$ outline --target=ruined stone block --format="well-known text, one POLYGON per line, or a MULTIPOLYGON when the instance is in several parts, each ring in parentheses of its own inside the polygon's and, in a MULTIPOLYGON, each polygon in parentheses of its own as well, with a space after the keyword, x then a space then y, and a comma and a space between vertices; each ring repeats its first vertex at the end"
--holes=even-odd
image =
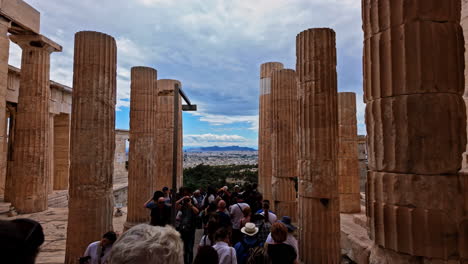
POLYGON ((452 174, 459 171, 461 164, 461 153, 465 150, 466 140, 465 135, 466 131, 465 106, 460 95, 444 93, 437 94, 430 93, 424 94, 407 95, 376 100, 368 103, 366 109, 366 122, 368 134, 368 148, 369 170, 433 175, 442 174, 452 174))

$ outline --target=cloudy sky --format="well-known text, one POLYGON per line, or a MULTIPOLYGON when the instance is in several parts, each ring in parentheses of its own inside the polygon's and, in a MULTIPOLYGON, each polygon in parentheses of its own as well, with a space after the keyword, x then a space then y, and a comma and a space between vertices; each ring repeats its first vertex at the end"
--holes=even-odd
MULTIPOLYGON (((295 68, 295 36, 305 29, 316 27, 332 27, 337 34, 339 92, 350 91, 357 93, 359 133, 364 135, 364 106, 362 102, 362 41, 360 0, 98 0, 25 0, 32 6, 41 12, 41 33, 63 46, 63 52, 52 54, 51 79, 71 87, 73 74, 73 45, 75 32, 86 30, 100 31, 111 35, 116 39, 118 48, 118 99, 116 117, 116 128, 129 129, 130 68, 134 66, 148 66, 157 69, 159 79, 167 78, 180 80, 186 93, 199 108, 198 112, 184 113, 184 146, 236 145, 256 147, 258 138, 259 67, 263 62, 276 61, 283 62, 286 68, 295 68)), ((20 49, 12 43, 10 55, 10 64, 20 66, 20 49)))

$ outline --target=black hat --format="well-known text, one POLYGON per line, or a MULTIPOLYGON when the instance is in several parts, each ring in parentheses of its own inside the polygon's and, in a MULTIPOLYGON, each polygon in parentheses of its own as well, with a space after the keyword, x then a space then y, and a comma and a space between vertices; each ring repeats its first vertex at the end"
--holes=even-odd
POLYGON ((288 229, 288 231, 292 232, 293 231, 297 229, 297 227, 293 226, 291 223, 292 221, 290 217, 288 216, 283 216, 281 220, 279 222, 283 223, 288 229))

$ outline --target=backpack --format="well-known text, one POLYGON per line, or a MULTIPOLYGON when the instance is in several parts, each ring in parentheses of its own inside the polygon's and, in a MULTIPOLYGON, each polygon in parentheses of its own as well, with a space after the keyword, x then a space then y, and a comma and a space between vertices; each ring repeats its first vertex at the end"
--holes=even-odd
POLYGON ((246 264, 268 264, 272 263, 268 255, 268 245, 267 243, 262 247, 258 246, 254 248, 250 248, 249 251, 249 257, 247 260, 246 264))
POLYGON ((249 245, 246 243, 245 242, 243 238, 240 242, 243 248, 243 251, 238 260, 239 263, 247 263, 247 261, 251 253, 251 249, 258 248, 261 243, 261 241, 257 240, 253 245, 249 245))

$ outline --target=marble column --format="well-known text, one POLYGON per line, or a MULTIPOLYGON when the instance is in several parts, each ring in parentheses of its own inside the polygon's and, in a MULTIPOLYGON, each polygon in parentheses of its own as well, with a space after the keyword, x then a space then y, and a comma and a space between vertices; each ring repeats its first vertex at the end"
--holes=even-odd
POLYGON ((435 0, 395 1, 390 5, 386 0, 363 0, 364 58, 364 98, 366 105, 366 122, 368 137, 368 152, 369 166, 367 188, 367 212, 371 238, 390 255, 397 251, 400 256, 422 260, 441 261, 457 259, 468 251, 461 241, 465 236, 460 231, 463 225, 463 197, 460 178, 458 174, 466 144, 466 117, 465 106, 462 96, 464 92, 464 54, 463 33, 460 24, 460 0, 444 1, 435 0))
MULTIPOLYGON (((262 64, 260 68, 260 87, 259 110, 259 131, 258 154, 258 177, 259 191, 263 194, 263 199, 272 201, 272 165, 271 142, 271 71, 283 69, 283 64, 278 62, 268 62, 262 64)), ((272 210, 275 203, 271 202, 272 210)))
POLYGON ((104 233, 113 229, 112 221, 113 213, 113 183, 112 179, 115 144, 115 117, 117 49, 115 39, 108 35, 99 32, 83 31, 75 34, 73 89, 73 94, 71 124, 71 158, 69 188, 69 208, 65 263, 69 264, 76 263, 76 259, 82 255, 88 244, 101 238, 104 233))
POLYGON ((133 67, 131 70, 131 90, 130 113, 130 142, 129 157, 128 180, 128 214, 124 229, 128 229, 139 223, 149 222, 149 217, 148 210, 142 206, 152 194, 154 190, 152 189, 156 156, 155 148, 156 116, 156 107, 155 109, 157 90, 157 70, 146 67, 133 67))
MULTIPOLYGON (((162 79, 157 81, 158 96, 157 97, 157 104, 156 122, 158 125, 156 129, 156 170, 155 177, 153 181, 153 190, 162 190, 163 187, 167 187, 172 188, 173 149, 174 117, 174 85, 178 84, 181 88, 181 84, 178 80, 162 79)), ((182 166, 183 160, 180 154, 182 154, 182 126, 181 128, 182 111, 181 100, 179 100, 179 135, 177 139, 179 141, 179 145, 177 165, 177 184, 179 188, 181 186, 182 172, 182 166)))
POLYGON ((19 213, 31 213, 43 211, 48 208, 48 192, 50 177, 50 124, 49 108, 50 88, 50 54, 55 51, 61 51, 62 47, 41 35, 11 35, 11 40, 19 45, 22 49, 21 72, 16 121, 13 159, 14 161, 11 173, 13 193, 10 198, 12 204, 19 213))
POLYGON ((299 211, 299 244, 300 260, 306 263, 340 263, 341 259, 340 248, 340 228, 339 199, 337 177, 338 118, 337 107, 337 85, 335 35, 333 30, 325 28, 316 28, 301 32, 296 38, 296 53, 297 59, 296 70, 298 78, 299 154, 298 168, 299 172, 299 211))
POLYGON ((338 182, 340 202, 340 211, 343 213, 359 213, 361 209, 360 198, 360 183, 359 170, 358 147, 356 111, 356 97, 355 93, 347 92, 338 93, 338 182))
POLYGON ((271 119, 272 123, 271 130, 272 173, 272 195, 275 209, 275 213, 279 216, 290 216, 295 223, 297 219, 297 203, 296 199, 297 193, 295 186, 295 180, 298 176, 297 169, 297 136, 296 132, 298 124, 297 97, 297 84, 295 71, 290 69, 284 69, 271 72, 271 119))
POLYGON ((7 110, 6 109, 6 97, 7 89, 8 69, 8 65, 9 51, 10 41, 8 37, 8 31, 11 25, 11 22, 4 19, 5 18, 0 18, 0 195, 5 194, 6 184, 7 150, 7 132, 6 119, 5 115, 7 110))

